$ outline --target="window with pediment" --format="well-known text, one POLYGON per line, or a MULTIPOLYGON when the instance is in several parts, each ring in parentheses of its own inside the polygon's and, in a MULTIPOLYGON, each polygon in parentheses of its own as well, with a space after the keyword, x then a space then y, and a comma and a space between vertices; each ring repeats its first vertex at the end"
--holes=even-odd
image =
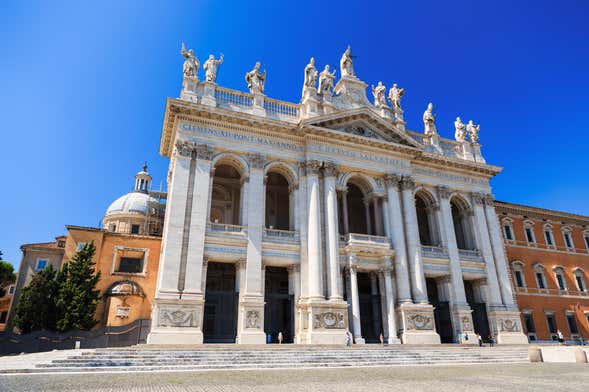
POLYGON ((572 251, 574 250, 574 244, 572 236, 572 230, 569 226, 565 226, 562 228, 562 232, 565 245, 567 249, 567 250, 572 251))
POLYGON ((543 230, 544 228, 544 234, 546 245, 551 248, 555 246, 554 240, 553 229, 552 225, 548 224, 545 224, 543 230))
POLYGON ((536 264, 534 267, 534 272, 536 280, 537 286, 540 289, 547 289, 546 277, 545 276, 545 268, 544 266, 540 264, 536 264))
POLYGON ((525 278, 524 273, 524 266, 522 262, 520 261, 516 261, 512 262, 512 268, 514 281, 517 288, 525 288, 526 286, 525 278))
POLYGON ((575 283, 576 282, 578 290, 582 292, 586 292, 587 288, 584 274, 585 276, 584 270, 580 269, 582 268, 578 268, 574 270, 575 283))
POLYGON ((511 219, 506 217, 503 221, 503 232, 505 240, 509 241, 513 241, 515 240, 513 228, 513 223, 511 219))
POLYGON ((524 224, 524 232, 526 240, 529 246, 530 245, 535 246, 536 244, 536 240, 534 230, 534 223, 531 221, 525 221, 524 224))
POLYGON ((559 289, 561 290, 565 290, 567 289, 565 276, 564 272, 564 268, 560 266, 558 266, 553 268, 554 273, 556 282, 559 289))

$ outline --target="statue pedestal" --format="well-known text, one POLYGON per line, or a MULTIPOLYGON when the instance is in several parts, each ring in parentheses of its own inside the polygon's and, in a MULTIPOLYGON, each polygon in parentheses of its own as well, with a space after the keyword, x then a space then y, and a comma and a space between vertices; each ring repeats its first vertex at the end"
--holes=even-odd
POLYGON ((266 116, 266 112, 264 106, 264 102, 265 98, 264 94, 258 92, 254 92, 253 95, 253 99, 252 114, 260 116, 266 116))
POLYGON ((336 109, 333 103, 333 98, 331 94, 323 94, 322 97, 322 101, 323 113, 326 114, 335 113, 336 109))
POLYGON ((320 299, 318 300, 302 300, 300 305, 301 315, 301 321, 296 335, 300 337, 300 343, 305 344, 315 344, 344 345, 346 341, 346 331, 348 331, 348 303, 342 300, 331 301, 320 299))
POLYGON ((380 116, 386 119, 393 120, 393 115, 390 108, 388 106, 382 105, 383 106, 378 106, 376 109, 380 116))
POLYGON ((261 296, 245 296, 240 298, 238 316, 238 321, 236 343, 241 344, 266 344, 266 335, 264 331, 264 298, 261 296))
POLYGON ((473 345, 478 344, 474 330, 473 326, 472 317, 472 311, 468 305, 463 305, 459 306, 455 305, 451 307, 452 319, 452 323, 454 336, 456 339, 459 333, 467 334, 469 338, 468 340, 463 340, 460 344, 467 345, 473 345))
POLYGON ((320 115, 320 104, 317 93, 313 88, 309 87, 304 87, 303 91, 301 103, 301 118, 308 118, 314 116, 320 115))
POLYGON ((190 78, 184 77, 182 85, 183 87, 180 94, 180 99, 194 102, 198 102, 198 79, 194 78, 190 78))
POLYGON ((152 327, 147 339, 147 344, 192 344, 203 344, 202 322, 204 311, 204 298, 187 300, 171 299, 159 299, 155 298, 152 311, 152 327))
POLYGON ((401 322, 399 327, 401 331, 400 337, 403 344, 440 344, 440 336, 435 332, 434 309, 432 305, 426 304, 416 304, 406 303, 399 306, 397 313, 401 322))
POLYGON ((463 142, 458 146, 458 150, 461 157, 466 160, 474 161, 474 158, 471 146, 468 142, 463 142))
POLYGON ((473 143, 471 144, 472 148, 472 153, 474 157, 474 161, 480 163, 486 163, 486 162, 481 153, 481 145, 477 143, 473 143))
POLYGON ((215 83, 211 82, 204 82, 203 87, 203 91, 201 99, 201 104, 213 107, 217 106, 216 105, 216 101, 214 93, 215 93, 215 83))
POLYGON ((497 344, 528 344, 528 338, 522 333, 521 320, 519 311, 514 311, 509 309, 501 310, 496 309, 489 312, 489 321, 492 333, 493 333, 497 344))
POLYGON ((404 120, 404 113, 402 109, 400 108, 393 107, 392 109, 393 115, 393 120, 398 129, 402 131, 405 131, 406 124, 404 120))
POLYGON ((347 106, 356 107, 362 107, 371 105, 366 95, 366 89, 368 85, 366 83, 354 76, 347 75, 340 78, 335 87, 334 92, 337 96, 338 102, 346 103, 347 106))

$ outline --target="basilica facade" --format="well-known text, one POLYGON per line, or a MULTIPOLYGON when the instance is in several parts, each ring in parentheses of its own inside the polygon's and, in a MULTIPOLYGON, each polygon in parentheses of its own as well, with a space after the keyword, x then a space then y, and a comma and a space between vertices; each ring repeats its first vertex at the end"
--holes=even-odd
POLYGON ((514 296, 489 180, 502 169, 484 162, 479 143, 479 126, 457 118, 455 140, 443 139, 437 131, 432 103, 423 114, 423 133, 406 130, 401 101, 404 91, 395 84, 387 93, 382 83, 372 87, 373 101, 366 96, 367 84, 355 75, 350 47, 341 55, 339 77, 327 65, 319 74, 313 58, 305 68, 301 102, 297 104, 272 99, 264 94, 266 75, 258 62, 245 77, 249 93, 216 85, 217 72, 223 60, 211 57, 203 64, 204 80, 199 80, 200 63, 193 52, 184 48, 183 85, 179 99, 167 99, 159 152, 170 159, 166 212, 163 224, 162 246, 148 344, 223 342, 259 344, 278 340, 307 344, 343 344, 349 331, 356 343, 379 341, 381 337, 390 343, 435 343, 455 341, 457 334, 492 336, 500 343, 527 343, 514 296))

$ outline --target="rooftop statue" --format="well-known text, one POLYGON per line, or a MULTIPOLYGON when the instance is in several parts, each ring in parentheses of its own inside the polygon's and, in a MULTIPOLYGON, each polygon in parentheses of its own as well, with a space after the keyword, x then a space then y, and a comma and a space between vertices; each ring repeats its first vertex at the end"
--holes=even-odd
POLYGON ((380 107, 387 106, 385 92, 386 94, 386 87, 381 83, 383 82, 379 81, 377 86, 372 85, 372 92, 374 99, 374 104, 376 107, 380 107))
POLYGON ((215 55, 210 54, 208 60, 203 64, 203 68, 205 71, 205 80, 208 82, 215 82, 217 77, 217 69, 219 65, 223 63, 224 55, 220 53, 220 57, 217 61, 214 56, 215 55))
POLYGON ((323 71, 319 75, 319 83, 318 94, 327 94, 331 95, 334 84, 335 75, 336 71, 334 69, 333 73, 330 73, 330 69, 329 65, 326 65, 323 71))
POLYGON ((469 121, 466 127, 468 133, 470 137, 471 142, 474 143, 478 143, 479 141, 480 124, 476 125, 474 124, 472 120, 469 120, 469 121))
POLYGON ((455 127, 455 137, 456 141, 460 143, 464 143, 466 140, 466 125, 461 121, 460 117, 457 117, 454 123, 455 127))
POLYGON ((315 61, 313 57, 311 57, 310 61, 306 66, 304 72, 304 87, 307 88, 315 89, 317 78, 317 71, 315 67, 315 61))
POLYGON ((406 91, 402 88, 398 88, 396 82, 390 90, 389 89, 389 93, 388 97, 390 102, 394 109, 401 109, 401 99, 406 91))
POLYGON ((349 45, 346 50, 342 56, 340 60, 340 66, 341 76, 354 76, 353 63, 351 49, 349 45))
POLYGON ((264 94, 264 89, 266 77, 266 71, 260 73, 260 69, 261 63, 257 61, 254 67, 251 71, 246 73, 245 77, 250 93, 259 93, 264 94))
POLYGON ((433 112, 433 104, 430 102, 427 107, 427 108, 424 112, 423 116, 424 128, 424 133, 428 138, 437 134, 435 123, 435 116, 433 112))
POLYGON ((186 59, 183 65, 183 74, 185 78, 189 78, 198 79, 197 75, 198 69, 200 65, 198 58, 194 55, 193 48, 187 51, 184 43, 182 43, 181 51, 181 55, 186 59))

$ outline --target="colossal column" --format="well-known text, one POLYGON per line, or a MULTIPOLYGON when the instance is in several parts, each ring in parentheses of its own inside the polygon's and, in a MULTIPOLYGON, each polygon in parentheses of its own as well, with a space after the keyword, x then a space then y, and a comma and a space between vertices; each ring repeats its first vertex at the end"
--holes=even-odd
POLYGON ((354 339, 356 344, 363 344, 366 342, 362 337, 360 314, 359 296, 357 280, 357 274, 356 255, 350 255, 349 258, 350 280, 350 284, 352 299, 353 328, 354 339))
POLYGON ((391 275, 392 267, 391 263, 390 256, 385 256, 384 261, 385 268, 381 271, 384 277, 384 282, 386 297, 386 318, 387 330, 388 334, 387 339, 388 343, 390 344, 401 343, 397 336, 397 328, 395 316, 395 302, 394 293, 391 275))
POLYGON ((150 344, 188 343, 199 344, 203 342, 202 321, 204 302, 202 271, 204 259, 204 240, 205 236, 211 166, 212 148, 208 146, 184 141, 177 141, 173 152, 173 168, 170 182, 162 245, 162 255, 159 268, 157 286, 152 312, 152 329, 146 341, 150 344))
POLYGON ((309 160, 306 164, 308 203, 308 228, 307 232, 308 238, 308 277, 309 281, 308 286, 308 295, 309 299, 324 299, 322 284, 322 270, 321 265, 322 261, 321 242, 321 230, 320 226, 321 218, 321 206, 318 174, 321 166, 321 162, 314 160, 309 160))
POLYGON ((451 282, 450 289, 450 301, 452 316, 452 325, 455 336, 460 332, 466 332, 474 336, 471 310, 466 300, 461 264, 453 222, 450 200, 451 193, 448 187, 438 185, 437 190, 440 207, 441 222, 443 227, 444 242, 447 248, 450 261, 450 278, 451 282))
POLYGON ((265 334, 263 330, 264 318, 264 303, 262 261, 262 239, 265 216, 263 202, 265 197, 264 186, 264 174, 263 169, 265 160, 261 154, 249 154, 249 181, 247 185, 247 244, 247 251, 244 282, 240 296, 238 318, 237 343, 244 344, 265 344, 265 334))
POLYGON ((336 175, 337 173, 335 164, 327 162, 324 165, 324 190, 326 214, 326 240, 327 262, 329 270, 329 275, 328 299, 342 301, 343 296, 340 290, 340 283, 341 277, 339 265, 339 244, 338 221, 336 181, 336 175))

